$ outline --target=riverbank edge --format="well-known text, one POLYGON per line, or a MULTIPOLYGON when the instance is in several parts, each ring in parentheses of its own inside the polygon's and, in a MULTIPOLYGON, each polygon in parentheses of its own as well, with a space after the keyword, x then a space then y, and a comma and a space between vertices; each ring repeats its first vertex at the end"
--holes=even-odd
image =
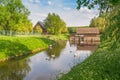
POLYGON ((120 46, 113 50, 109 49, 108 45, 109 46, 111 46, 111 42, 107 41, 109 42, 103 41, 97 50, 90 55, 91 56, 86 59, 86 60, 79 64, 73 67, 70 71, 71 72, 65 73, 67 74, 62 74, 61 77, 60 77, 56 80, 92 80, 90 79, 97 80, 119 80, 120 78, 119 74, 120 74, 118 71, 120 70, 120 64, 115 65, 117 64, 115 63, 120 63, 120 61, 117 59, 120 59, 120 53, 119 55, 120 50, 120 46))
MULTIPOLYGON (((34 37, 34 36, 33 37, 26 36, 26 37, 2 36, 1 38, 4 38, 0 40, 8 40, 13 42, 16 42, 16 39, 18 38, 19 39, 25 38, 29 40, 29 39, 32 39, 35 40, 34 43, 36 44, 31 46, 37 47, 33 49, 32 48, 30 50, 24 50, 21 48, 21 50, 23 50, 20 54, 18 50, 18 53, 10 56, 7 56, 7 57, 3 58, 0 59, 0 62, 10 61, 9 60, 17 59, 18 57, 29 56, 30 54, 36 54, 38 52, 42 51, 41 51, 46 49, 49 48, 49 45, 51 45, 54 44, 55 42, 54 40, 48 39, 47 38, 44 38, 46 40, 47 40, 46 43, 44 43, 45 41, 42 40, 43 39, 43 37, 34 37), (35 38, 39 38, 40 41, 39 41, 39 44, 43 45, 43 46, 39 47, 36 46, 37 43, 35 42, 36 41, 35 38), (14 41, 12 41, 13 39, 14 41), (13 38, 11 39, 11 38, 13 38), (45 45, 47 45, 45 46, 45 45), (28 39, 29 38, 29 39, 28 39)), ((29 45, 29 43, 31 44, 31 42, 30 41, 26 41, 29 42, 27 46, 29 45)), ((2 45, 7 45, 3 43, 2 45)), ((22 42, 20 42, 22 44, 22 42)), ((13 45, 16 46, 16 45, 13 45)), ((23 41, 25 41, 23 40, 23 41)), ((19 45, 18 45, 20 47, 19 45)), ((10 52, 8 51, 8 52, 10 52)), ((7 41, 8 42, 8 41, 7 41)), ((1 47, 2 48, 2 47, 1 47)), ((13 49, 13 48, 12 49, 13 49)))
POLYGON ((4 62, 10 60, 20 57, 25 56, 32 54, 34 54, 38 52, 42 51, 48 48, 49 47, 45 47, 43 48, 38 48, 34 50, 33 50, 23 53, 12 56, 2 59, 0 59, 0 62, 4 62))
MULTIPOLYGON (((36 54, 36 53, 44 50, 50 47, 49 46, 49 45, 53 45, 55 43, 56 43, 57 40, 68 40, 69 36, 70 35, 60 35, 58 36, 52 35, 50 36, 51 38, 46 37, 42 36, 39 37, 47 39, 54 42, 50 43, 52 44, 46 44, 48 45, 46 47, 36 48, 38 49, 31 50, 27 52, 25 52, 11 56, 1 59, 0 58, 0 62, 4 62, 10 60, 15 59, 19 57, 26 56, 32 54, 36 54)), ((31 36, 34 37, 36 36, 31 36)), ((36 37, 38 37, 37 35, 36 37)), ((49 36, 49 35, 48 34, 48 36, 49 36)), ((27 35, 27 37, 28 37, 28 36, 27 35)))

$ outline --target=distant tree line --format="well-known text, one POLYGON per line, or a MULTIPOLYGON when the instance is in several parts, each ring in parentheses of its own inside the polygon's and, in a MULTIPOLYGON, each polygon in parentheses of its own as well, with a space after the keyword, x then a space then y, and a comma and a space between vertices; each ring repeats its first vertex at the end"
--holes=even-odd
POLYGON ((71 33, 76 33, 76 29, 79 28, 88 27, 90 26, 69 26, 68 28, 68 32, 71 33))
POLYGON ((29 13, 28 8, 27 10, 23 4, 22 4, 21 0, 0 0, 0 30, 1 30, 5 31, 5 35, 10 35, 10 33, 11 31, 15 33, 16 32, 22 32, 20 31, 25 32, 31 32, 32 30, 32 24, 28 18, 28 16, 30 12, 29 13))

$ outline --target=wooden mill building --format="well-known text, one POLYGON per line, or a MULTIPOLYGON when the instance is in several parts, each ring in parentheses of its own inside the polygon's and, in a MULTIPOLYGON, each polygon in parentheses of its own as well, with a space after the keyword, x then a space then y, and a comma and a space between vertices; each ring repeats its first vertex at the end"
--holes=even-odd
POLYGON ((40 21, 38 21, 33 28, 33 32, 39 32, 37 33, 41 32, 42 34, 46 34, 47 33, 47 29, 45 28, 43 23, 40 21), (40 32, 40 30, 41 30, 41 31, 40 32))
POLYGON ((98 29, 99 28, 77 28, 76 33, 75 35, 70 37, 70 41, 74 41, 74 43, 85 44, 89 45, 90 44, 100 44, 100 33, 98 29))

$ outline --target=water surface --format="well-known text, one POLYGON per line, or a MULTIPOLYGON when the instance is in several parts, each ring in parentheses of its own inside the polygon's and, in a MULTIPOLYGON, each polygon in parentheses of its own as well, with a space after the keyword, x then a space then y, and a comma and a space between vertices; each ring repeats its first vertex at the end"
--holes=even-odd
POLYGON ((68 43, 70 42, 68 41, 60 41, 53 46, 52 46, 48 49, 44 51, 38 53, 29 57, 20 59, 21 60, 16 60, 3 63, 0 63, 0 80, 54 80, 59 77, 63 74, 68 72, 70 71, 72 67, 85 60, 92 52, 93 51, 98 47, 94 46, 81 46, 77 44, 76 45, 68 43))

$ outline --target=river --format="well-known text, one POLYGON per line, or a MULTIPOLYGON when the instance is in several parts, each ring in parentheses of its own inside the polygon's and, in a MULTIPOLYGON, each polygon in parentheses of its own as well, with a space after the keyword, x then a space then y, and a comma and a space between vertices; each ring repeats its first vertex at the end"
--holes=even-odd
POLYGON ((68 42, 70 41, 57 41, 59 42, 54 45, 50 46, 50 48, 48 49, 33 55, 25 57, 20 58, 20 59, 8 61, 9 62, 0 63, 0 80, 55 80, 64 74, 70 71, 72 67, 83 61, 89 56, 90 56, 93 51, 98 47, 94 46, 82 46, 77 44, 75 45, 68 42))

